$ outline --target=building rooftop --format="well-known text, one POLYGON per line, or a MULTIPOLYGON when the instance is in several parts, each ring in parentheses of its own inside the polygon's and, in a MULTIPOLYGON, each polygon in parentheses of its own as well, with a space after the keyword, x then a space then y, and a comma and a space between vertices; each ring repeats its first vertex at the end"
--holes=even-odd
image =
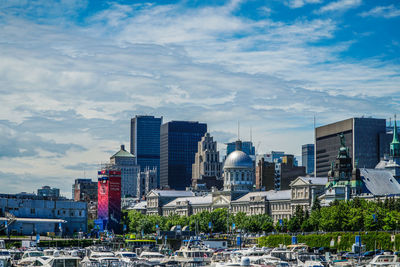
POLYGON ((192 191, 176 190, 164 190, 154 189, 156 190, 152 190, 148 193, 154 193, 158 195, 158 196, 165 197, 184 197, 195 196, 195 195, 192 191))
POLYGON ((125 146, 123 145, 121 145, 121 149, 111 157, 111 159, 117 157, 125 157, 134 158, 135 156, 125 150, 125 146))
POLYGON ((257 196, 266 197, 267 200, 290 200, 291 196, 291 190, 283 190, 279 191, 273 190, 268 190, 270 191, 265 191, 251 192, 232 202, 249 202, 251 197, 257 196))
POLYGON ((188 201, 190 205, 199 205, 203 204, 208 205, 212 203, 212 195, 210 194, 203 196, 184 197, 182 197, 175 199, 164 206, 165 207, 172 207, 176 206, 177 202, 188 201))
POLYGON ((129 210, 142 210, 146 209, 147 205, 147 201, 141 201, 137 203, 136 203, 133 205, 127 208, 129 210))
POLYGON ((328 178, 326 177, 301 177, 303 176, 299 177, 304 181, 310 184, 319 185, 326 185, 328 181, 328 178))
POLYGON ((397 181, 393 176, 391 172, 385 170, 379 169, 368 169, 362 168, 360 170, 360 174, 363 184, 362 193, 370 193, 377 196, 390 195, 400 195, 400 185, 397 181))
POLYGON ((224 169, 227 168, 252 168, 253 166, 253 162, 251 158, 244 152, 239 150, 236 150, 229 154, 224 163, 224 169))

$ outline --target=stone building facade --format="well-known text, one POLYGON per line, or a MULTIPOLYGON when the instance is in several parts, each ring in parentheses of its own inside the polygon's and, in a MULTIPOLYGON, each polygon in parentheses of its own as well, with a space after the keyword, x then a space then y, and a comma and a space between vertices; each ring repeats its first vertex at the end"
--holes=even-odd
POLYGON ((323 191, 327 182, 327 178, 299 177, 290 184, 291 189, 278 191, 277 190, 248 192, 243 194, 236 194, 226 191, 216 191, 201 195, 196 195, 190 191, 154 190, 147 195, 147 214, 156 214, 166 216, 175 213, 184 216, 188 216, 199 213, 203 211, 211 211, 220 208, 227 208, 232 215, 242 211, 248 215, 263 214, 269 214, 276 223, 281 219, 290 219, 295 210, 297 205, 301 205, 306 210, 311 210, 314 198, 323 191))
POLYGON ((137 192, 136 194, 137 198, 141 199, 149 192, 153 189, 157 188, 157 168, 153 167, 151 170, 149 167, 145 167, 143 171, 140 171, 137 176, 138 179, 136 185, 137 183, 137 192))
POLYGON ((192 166, 192 185, 195 189, 198 184, 202 184, 207 182, 212 177, 216 180, 222 180, 222 164, 219 158, 219 153, 217 149, 217 142, 213 140, 213 137, 207 132, 201 139, 198 143, 198 150, 195 155, 195 161, 192 166))

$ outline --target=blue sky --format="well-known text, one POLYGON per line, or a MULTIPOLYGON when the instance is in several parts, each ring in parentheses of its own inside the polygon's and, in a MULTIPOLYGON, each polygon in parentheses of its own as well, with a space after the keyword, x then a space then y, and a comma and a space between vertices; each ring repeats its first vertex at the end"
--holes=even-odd
POLYGON ((254 141, 260 153, 281 150, 298 155, 302 144, 313 142, 313 115, 319 125, 357 116, 369 116, 388 119, 399 112, 400 86, 400 5, 399 1, 336 0, 192 1, 83 1, 79 0, 43 1, 0 1, 0 179, 4 192, 32 191, 43 185, 58 186, 68 197, 73 179, 85 175, 94 179, 99 162, 106 162, 122 143, 129 147, 129 119, 137 114, 151 114, 164 117, 164 121, 175 120, 195 120, 207 123, 212 134, 220 144, 236 139, 237 121, 241 123, 241 139, 248 139, 251 127, 254 141))

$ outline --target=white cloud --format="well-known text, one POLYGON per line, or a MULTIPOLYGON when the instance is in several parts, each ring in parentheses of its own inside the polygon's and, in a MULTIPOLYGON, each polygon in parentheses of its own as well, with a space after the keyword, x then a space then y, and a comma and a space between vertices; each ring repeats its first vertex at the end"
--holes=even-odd
POLYGON ((400 9, 394 6, 395 5, 390 5, 388 6, 379 6, 375 7, 368 11, 363 12, 359 14, 362 17, 380 17, 387 18, 387 19, 396 17, 400 16, 400 9))
MULTIPOLYGON (((10 173, 14 173, 23 180, 27 173, 35 177, 45 177, 36 181, 38 187, 49 181, 46 177, 56 177, 58 186, 68 195, 73 178, 82 176, 84 168, 107 161, 111 151, 117 151, 121 142, 128 146, 130 118, 137 114, 151 114, 164 116, 164 120, 196 120, 208 123, 209 129, 217 134, 219 143, 233 140, 236 135, 236 123, 240 119, 244 134, 253 126, 253 141, 261 142, 260 151, 283 149, 290 153, 299 154, 301 144, 312 142, 312 119, 315 113, 320 123, 361 115, 384 117, 398 109, 400 65, 378 59, 354 61, 340 59, 339 54, 349 48, 353 40, 326 46, 315 43, 332 39, 340 25, 332 19, 301 19, 288 23, 265 19, 256 21, 232 15, 239 2, 230 5, 186 10, 179 5, 156 6, 150 5, 115 5, 85 21, 86 26, 45 24, 9 15, 0 26, 0 46, 0 90, 1 94, 0 119, 14 126, 12 136, 19 136, 18 132, 30 132, 21 136, 19 150, 5 149, 8 153, 14 152, 13 164, 9 164, 12 154, 0 160, 0 169, 8 175, 0 175, 0 179, 8 179, 10 173), (20 156, 22 152, 28 150, 30 142, 35 150, 39 144, 48 151, 37 150, 36 158, 20 156), (49 158, 49 151, 58 155, 57 159, 49 158)), ((24 190, 24 182, 9 190, 24 190)), ((89 177, 94 178, 97 172, 87 169, 89 177)), ((4 141, 9 133, 5 130, 0 135, 4 141)))
POLYGON ((315 4, 320 3, 323 1, 321 0, 289 0, 284 3, 287 5, 291 8, 300 8, 304 6, 304 5, 311 4, 315 4))
POLYGON ((346 11, 349 9, 355 8, 362 4, 362 0, 339 0, 337 1, 331 2, 328 4, 322 7, 318 10, 318 13, 330 12, 339 11, 341 12, 346 11))

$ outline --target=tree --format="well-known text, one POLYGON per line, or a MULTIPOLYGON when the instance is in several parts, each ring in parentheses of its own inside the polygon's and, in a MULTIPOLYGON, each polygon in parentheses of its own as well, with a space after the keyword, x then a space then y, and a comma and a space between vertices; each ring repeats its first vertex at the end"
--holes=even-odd
POLYGON ((139 225, 139 222, 145 215, 135 210, 132 210, 128 212, 128 218, 129 222, 128 227, 130 232, 136 232, 139 225))
POLYGON ((311 207, 312 211, 318 210, 318 212, 321 208, 321 206, 320 199, 316 196, 315 196, 312 207, 312 209, 311 207))

